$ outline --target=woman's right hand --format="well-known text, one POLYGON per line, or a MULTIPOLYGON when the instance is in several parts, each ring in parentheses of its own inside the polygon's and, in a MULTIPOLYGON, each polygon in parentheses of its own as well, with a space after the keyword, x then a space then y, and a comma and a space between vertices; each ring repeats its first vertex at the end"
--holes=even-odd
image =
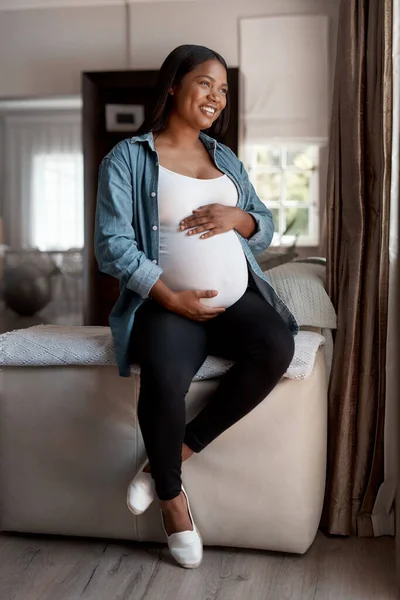
POLYGON ((168 308, 172 311, 177 313, 187 318, 195 321, 204 322, 216 317, 225 311, 225 308, 221 307, 210 307, 200 302, 201 298, 213 298, 217 296, 218 292, 214 290, 200 291, 202 290, 183 290, 185 291, 173 292, 168 308))
POLYGON ((165 308, 192 320, 204 322, 216 317, 225 311, 226 308, 210 307, 200 302, 201 298, 212 298, 217 296, 218 292, 214 290, 203 291, 197 290, 187 290, 174 292, 159 279, 151 289, 150 296, 165 308))

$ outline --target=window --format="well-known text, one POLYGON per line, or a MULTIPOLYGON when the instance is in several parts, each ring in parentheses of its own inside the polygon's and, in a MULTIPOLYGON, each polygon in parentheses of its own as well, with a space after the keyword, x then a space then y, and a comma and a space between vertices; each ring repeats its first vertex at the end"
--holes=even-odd
POLYGON ((81 109, 67 110, 48 110, 43 107, 30 110, 21 110, 16 107, 4 116, 5 131, 4 148, 8 150, 1 155, 5 176, 0 184, 4 196, 7 200, 4 204, 4 221, 5 243, 12 248, 38 248, 44 251, 62 251, 75 248, 82 248, 84 244, 83 159, 81 136, 81 109))
POLYGON ((73 153, 52 152, 48 153, 40 153, 33 156, 32 182, 31 227, 31 238, 33 246, 37 247, 41 250, 67 250, 71 248, 82 248, 84 243, 83 188, 83 160, 82 153, 78 152, 73 153))
POLYGON ((272 245, 277 246, 291 245, 296 239, 299 246, 315 246, 319 244, 319 146, 311 144, 270 144, 246 145, 245 163, 250 178, 260 198, 272 212, 275 225, 275 231, 272 245))

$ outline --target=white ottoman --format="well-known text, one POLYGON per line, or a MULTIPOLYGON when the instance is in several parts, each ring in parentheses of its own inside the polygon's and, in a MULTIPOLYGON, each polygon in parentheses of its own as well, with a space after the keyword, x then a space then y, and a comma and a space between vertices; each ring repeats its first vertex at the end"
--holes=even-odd
MULTIPOLYGON (((126 488, 145 455, 136 415, 140 377, 120 378, 115 367, 109 365, 7 366, 1 369, 0 427, 0 530, 8 531, 57 534, 165 542, 156 502, 144 515, 135 518, 126 508, 126 488)), ((327 382, 323 348, 316 351, 311 374, 304 379, 283 378, 271 394, 252 412, 222 435, 201 453, 192 457, 183 467, 183 479, 189 495, 195 518, 205 544, 243 547, 302 553, 312 544, 318 528, 324 498, 327 436, 327 382)), ((199 411, 218 384, 217 378, 193 382, 187 397, 188 421, 199 411)))

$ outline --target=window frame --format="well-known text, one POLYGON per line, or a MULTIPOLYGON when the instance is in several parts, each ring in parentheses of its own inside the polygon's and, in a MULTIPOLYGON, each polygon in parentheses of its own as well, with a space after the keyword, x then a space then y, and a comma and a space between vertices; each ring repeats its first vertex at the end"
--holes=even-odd
POLYGON ((279 217, 278 232, 275 232, 271 243, 272 247, 291 246, 295 242, 298 247, 317 247, 320 243, 321 172, 321 152, 327 144, 328 140, 303 139, 299 140, 281 140, 271 139, 261 143, 250 144, 248 141, 243 144, 243 161, 251 182, 257 191, 255 175, 261 173, 305 172, 301 169, 288 167, 286 161, 287 153, 290 148, 311 147, 315 148, 315 164, 313 168, 305 171, 311 173, 310 182, 310 200, 306 203, 299 201, 291 201, 286 199, 286 190, 282 177, 281 186, 281 200, 264 202, 269 209, 279 209, 279 217), (309 214, 309 235, 299 235, 291 234, 283 235, 284 227, 283 217, 284 209, 289 207, 308 208, 309 214), (280 164, 276 167, 258 166, 255 161, 259 150, 267 147, 280 148, 280 164))

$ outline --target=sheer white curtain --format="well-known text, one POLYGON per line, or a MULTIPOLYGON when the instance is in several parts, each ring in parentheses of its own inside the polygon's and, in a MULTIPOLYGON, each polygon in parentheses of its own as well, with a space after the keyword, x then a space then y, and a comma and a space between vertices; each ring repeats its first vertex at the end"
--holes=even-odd
POLYGON ((13 248, 36 247, 42 250, 63 250, 83 247, 83 163, 81 137, 81 120, 80 111, 55 111, 45 114, 39 111, 34 113, 14 114, 5 116, 4 172, 4 229, 5 243, 13 248))

